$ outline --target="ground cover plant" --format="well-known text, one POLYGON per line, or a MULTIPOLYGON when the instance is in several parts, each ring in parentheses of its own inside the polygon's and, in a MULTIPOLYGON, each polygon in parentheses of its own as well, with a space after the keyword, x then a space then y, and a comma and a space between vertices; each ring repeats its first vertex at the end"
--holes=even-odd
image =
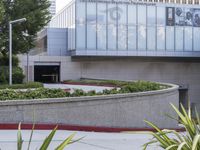
POLYGON ((172 104, 171 105, 172 107, 175 111, 180 119, 178 120, 184 127, 186 131, 186 133, 180 133, 173 130, 163 130, 159 129, 156 125, 148 121, 145 121, 146 123, 157 131, 156 133, 152 132, 150 133, 154 138, 150 142, 145 144, 144 146, 144 150, 151 144, 156 143, 162 148, 168 150, 200 150, 200 119, 197 110, 195 110, 196 118, 195 120, 192 116, 190 105, 188 111, 186 111, 182 104, 180 112, 179 109, 172 104), (173 137, 169 135, 174 135, 174 139, 173 137))
POLYGON ((11 85, 5 84, 0 85, 0 90, 3 89, 25 89, 34 88, 38 88, 43 87, 43 84, 38 82, 27 82, 29 83, 19 84, 15 84, 11 85))
MULTIPOLYGON (((167 88, 167 86, 152 82, 146 81, 129 82, 117 81, 112 81, 116 86, 112 88, 114 89, 108 90, 106 89, 101 92, 92 91, 86 92, 80 89, 75 89, 74 92, 70 93, 69 91, 65 91, 61 89, 54 89, 38 88, 34 90, 31 89, 24 91, 19 90, 11 89, 0 90, 0 100, 10 100, 29 99, 37 99, 52 98, 71 97, 90 96, 100 95, 119 94, 129 93, 140 92, 158 90, 162 89, 167 88)), ((111 83, 110 81, 107 82, 111 83)))

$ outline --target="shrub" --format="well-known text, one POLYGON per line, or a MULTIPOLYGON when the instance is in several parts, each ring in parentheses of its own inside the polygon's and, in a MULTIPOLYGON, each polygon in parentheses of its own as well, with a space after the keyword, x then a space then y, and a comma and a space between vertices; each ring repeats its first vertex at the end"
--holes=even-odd
POLYGON ((69 97, 70 95, 70 93, 60 89, 53 89, 37 88, 39 89, 31 90, 23 91, 10 89, 0 90, 0 100, 11 100, 28 99, 35 99, 52 98, 69 97))
MULTIPOLYGON (((12 73, 13 81, 14 84, 18 84, 22 83, 25 76, 24 77, 23 70, 19 67, 13 67, 12 73)), ((9 82, 9 67, 7 66, 1 66, 0 69, 0 84, 4 84, 9 82)))
MULTIPOLYGON (((9 66, 9 58, 6 54, 6 56, 0 55, 0 66, 9 66)), ((12 58, 12 65, 16 67, 17 65, 18 67, 19 61, 19 60, 17 56, 13 55, 12 58)))
POLYGON ((177 120, 177 122, 179 121, 184 127, 186 131, 186 134, 182 134, 177 132, 173 130, 161 130, 154 124, 148 121, 145 121, 146 123, 157 131, 156 133, 152 132, 151 131, 151 135, 155 138, 153 140, 148 143, 144 145, 144 150, 149 146, 147 145, 154 143, 158 143, 161 148, 169 150, 200 150, 200 120, 199 115, 196 110, 196 116, 197 120, 194 120, 191 115, 191 110, 190 105, 187 113, 186 111, 182 104, 181 105, 181 111, 179 111, 172 103, 171 105, 175 111, 178 115, 180 119, 181 120, 177 120), (171 138, 171 135, 169 138, 168 134, 172 134, 177 138, 171 138))
POLYGON ((0 89, 26 89, 35 88, 39 88, 43 87, 43 84, 38 82, 29 82, 27 83, 22 84, 18 84, 8 85, 9 84, 0 85, 0 89))

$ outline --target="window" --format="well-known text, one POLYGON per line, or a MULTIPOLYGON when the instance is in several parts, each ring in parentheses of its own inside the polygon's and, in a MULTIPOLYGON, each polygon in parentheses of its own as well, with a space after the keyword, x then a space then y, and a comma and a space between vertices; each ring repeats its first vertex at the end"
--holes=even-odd
POLYGON ((176 51, 183 51, 183 27, 176 27, 176 38, 175 42, 176 44, 175 43, 176 47, 176 51))
POLYGON ((165 26, 165 16, 166 18, 165 13, 165 7, 157 7, 157 25, 161 26, 165 26))
MULTIPOLYGON (((85 36, 86 38, 86 18, 85 13, 82 13, 86 11, 85 4, 86 3, 77 3, 76 8, 77 6, 76 14, 77 12, 77 20, 76 18, 77 23, 76 30, 77 30, 76 35, 76 45, 77 49, 85 49, 86 47, 86 41, 85 36)), ((67 26, 69 26, 69 19, 70 17, 68 11, 67 12, 67 26)))
POLYGON ((136 31, 136 26, 128 26, 128 50, 136 50, 136 34, 137 36, 136 31))
POLYGON ((88 51, 90 49, 96 49, 96 4, 94 3, 87 3, 87 47, 88 51))
POLYGON ((108 49, 111 50, 116 50, 117 38, 117 20, 118 16, 117 12, 117 8, 115 4, 108 4, 107 14, 108 16, 108 42, 107 40, 108 44, 108 49))
POLYGON ((100 3, 97 6, 97 49, 102 50, 106 50, 106 45, 107 37, 106 33, 107 35, 106 28, 106 4, 100 3))
POLYGON ((155 27, 148 27, 147 32, 148 37, 147 40, 147 49, 150 50, 155 50, 156 48, 156 31, 155 27))
POLYGON ((157 50, 165 50, 165 27, 157 27, 157 50))
POLYGON ((147 18, 148 26, 151 25, 155 25, 156 23, 156 7, 154 6, 148 6, 147 9, 147 18))
POLYGON ((118 49, 121 50, 126 50, 127 48, 127 12, 126 5, 118 5, 118 33, 117 31, 118 35, 118 49))
POLYGON ((144 26, 140 25, 139 27, 138 25, 138 50, 146 50, 146 26, 144 26))
POLYGON ((138 25, 146 25, 146 6, 140 5, 138 5, 138 25))
POLYGON ((186 51, 192 51, 193 50, 192 41, 192 35, 193 37, 192 32, 192 27, 185 27, 184 34, 185 36, 184 40, 185 38, 184 43, 185 52, 186 51))
POLYGON ((166 27, 166 50, 172 51, 175 50, 174 47, 174 39, 175 41, 174 36, 174 27, 166 27))
POLYGON ((200 43, 199 45, 200 37, 200 28, 194 28, 194 51, 200 51, 200 43))
POLYGON ((137 20, 136 17, 137 13, 136 12, 136 5, 128 5, 128 25, 136 25, 137 24, 136 21, 137 20))

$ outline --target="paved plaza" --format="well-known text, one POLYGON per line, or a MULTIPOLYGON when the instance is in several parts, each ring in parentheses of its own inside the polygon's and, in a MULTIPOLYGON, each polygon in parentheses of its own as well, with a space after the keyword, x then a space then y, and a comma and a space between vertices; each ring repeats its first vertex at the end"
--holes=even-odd
MULTIPOLYGON (((62 142, 63 139, 67 137, 71 134, 75 132, 76 132, 75 140, 79 138, 84 137, 82 140, 67 147, 66 150, 142 150, 142 145, 147 142, 153 137, 150 136, 146 133, 99 133, 91 132, 61 131, 57 131, 52 143, 51 144, 49 148, 49 150, 53 150, 58 144, 62 142)), ((0 130, 0 149, 3 150, 13 150, 17 149, 17 143, 16 145, 17 135, 17 130, 0 130)), ((39 147, 42 143, 42 142, 45 138, 50 132, 51 131, 37 130, 36 130, 33 135, 33 139, 31 145, 31 150, 39 149, 39 147)), ((26 150, 30 135, 31 130, 23 130, 22 132, 22 136, 24 141, 23 150, 26 150)), ((157 147, 153 146, 149 148, 147 149, 149 150, 161 150, 157 147)))

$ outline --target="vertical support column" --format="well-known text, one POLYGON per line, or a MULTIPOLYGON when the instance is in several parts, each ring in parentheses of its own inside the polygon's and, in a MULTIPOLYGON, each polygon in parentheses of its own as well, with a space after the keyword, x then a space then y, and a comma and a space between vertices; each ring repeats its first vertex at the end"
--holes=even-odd
POLYGON ((9 23, 9 85, 12 85, 12 25, 13 24, 9 23))

